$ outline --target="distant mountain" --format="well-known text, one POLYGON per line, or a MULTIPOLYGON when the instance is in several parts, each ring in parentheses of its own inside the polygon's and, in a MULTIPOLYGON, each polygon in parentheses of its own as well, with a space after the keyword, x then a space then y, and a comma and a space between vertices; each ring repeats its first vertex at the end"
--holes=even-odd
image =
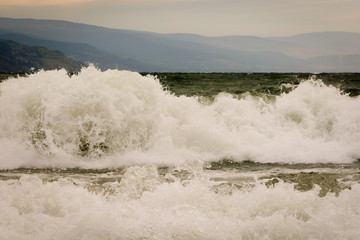
POLYGON ((140 66, 144 68, 148 67, 144 64, 138 63, 130 59, 123 59, 119 57, 103 52, 92 46, 88 44, 81 43, 77 43, 58 41, 46 40, 34 38, 26 35, 13 33, 9 33, 5 34, 0 34, 0 39, 12 40, 21 44, 24 44, 32 46, 41 46, 45 47, 49 49, 61 51, 63 53, 68 57, 80 62, 87 63, 92 63, 101 69, 105 70, 110 68, 115 69, 124 69, 135 70, 140 66))
POLYGON ((360 33, 346 32, 318 32, 312 33, 301 34, 289 37, 273 38, 271 39, 276 40, 291 46, 291 47, 283 52, 287 54, 296 57, 300 57, 305 58, 321 56, 341 55, 345 55, 360 54, 360 33))
POLYGON ((322 69, 322 72, 359 72, 360 60, 360 54, 350 54, 348 55, 340 55, 324 56, 314 57, 310 59, 308 59, 308 61, 314 69, 322 69))
POLYGON ((314 72, 328 71, 332 72, 345 71, 356 72, 360 71, 360 66, 356 57, 360 52, 360 33, 335 32, 315 33, 303 34, 290 37, 279 37, 265 38, 249 36, 238 36, 208 37, 191 34, 161 34, 146 32, 112 29, 63 21, 49 20, 20 19, 0 18, 0 34, 21 34, 27 38, 41 40, 43 45, 55 49, 61 49, 68 56, 86 62, 98 63, 103 69, 113 68, 118 64, 119 68, 141 71, 198 72, 314 72))
POLYGON ((72 59, 66 57, 65 55, 58 51, 51 50, 41 47, 37 47, 25 45, 20 44, 13 41, 5 40, 0 40, 0 72, 26 72, 35 71, 41 69, 48 70, 65 68, 69 72, 78 72, 84 65, 72 59))

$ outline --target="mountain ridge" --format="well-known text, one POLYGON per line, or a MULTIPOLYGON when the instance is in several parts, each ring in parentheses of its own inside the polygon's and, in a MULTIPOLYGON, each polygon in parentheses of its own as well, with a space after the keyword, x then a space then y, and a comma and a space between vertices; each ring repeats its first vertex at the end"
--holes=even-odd
POLYGON ((135 70, 137 65, 141 63, 131 62, 131 60, 123 59, 113 55, 105 53, 92 46, 88 44, 83 43, 67 42, 48 40, 39 39, 31 37, 26 35, 14 33, 8 33, 6 34, 0 34, 0 39, 11 40, 19 43, 28 45, 33 46, 41 46, 53 50, 57 50, 63 53, 68 57, 80 62, 87 64, 92 63, 97 67, 103 70, 110 68, 123 68, 131 70, 135 70))
MULTIPOLYGON (((242 71, 259 72, 267 72, 276 71, 280 72, 301 71, 313 72, 330 71, 360 71, 360 67, 356 59, 341 67, 332 59, 336 56, 360 55, 360 33, 344 32, 328 32, 308 33, 285 37, 273 37, 269 38, 252 36, 230 36, 210 37, 193 34, 174 33, 170 34, 163 34, 150 32, 116 29, 57 20, 16 19, 0 18, 0 34, 13 33, 21 34, 44 40, 88 44, 106 55, 136 63, 131 66, 124 64, 121 68, 139 71, 199 72, 220 71, 229 71, 238 72, 242 71), (316 57, 318 62, 313 64, 316 57)), ((113 68, 115 64, 109 63, 102 68, 113 68)))

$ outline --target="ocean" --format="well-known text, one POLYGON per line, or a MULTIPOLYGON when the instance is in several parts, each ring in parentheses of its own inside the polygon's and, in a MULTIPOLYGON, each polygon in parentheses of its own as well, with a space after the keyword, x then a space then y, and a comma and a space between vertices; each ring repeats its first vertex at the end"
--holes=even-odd
POLYGON ((70 77, 65 70, 41 71, 25 76, 1 75, 0 94, 0 239, 178 239, 275 239, 360 239, 360 73, 141 73, 115 70, 101 71, 91 66, 70 77))

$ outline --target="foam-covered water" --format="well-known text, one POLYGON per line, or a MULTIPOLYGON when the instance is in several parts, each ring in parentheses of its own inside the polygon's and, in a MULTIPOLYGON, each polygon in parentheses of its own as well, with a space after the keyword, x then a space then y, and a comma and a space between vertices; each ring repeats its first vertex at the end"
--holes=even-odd
POLYGON ((69 77, 65 71, 43 71, 24 77, 8 79, 0 84, 0 239, 357 239, 360 235, 360 179, 359 175, 360 143, 360 97, 346 94, 336 87, 324 84, 321 80, 308 79, 296 84, 286 83, 277 86, 282 93, 277 95, 262 92, 233 94, 221 92, 213 96, 184 96, 165 90, 156 77, 132 72, 112 70, 103 72, 89 66, 77 75, 69 77))
MULTIPOLYGON (((75 171, 38 173, 22 171, 2 173, 0 184, 0 239, 165 239, 352 239, 356 240, 359 236, 360 212, 360 186, 354 179, 343 182, 336 180, 337 175, 349 176, 347 171, 323 169, 326 173, 314 173, 316 169, 304 173, 323 180, 319 182, 304 180, 296 183, 277 178, 267 176, 268 171, 245 172, 234 170, 228 171, 184 170, 160 171, 154 165, 128 167, 124 172, 82 173, 75 171), (300 188, 313 183, 313 187, 308 189, 300 188), (328 180, 334 185, 323 185, 328 180)), ((282 169, 280 174, 290 176, 297 176, 299 171, 282 169)), ((275 175, 280 169, 270 171, 275 175)))

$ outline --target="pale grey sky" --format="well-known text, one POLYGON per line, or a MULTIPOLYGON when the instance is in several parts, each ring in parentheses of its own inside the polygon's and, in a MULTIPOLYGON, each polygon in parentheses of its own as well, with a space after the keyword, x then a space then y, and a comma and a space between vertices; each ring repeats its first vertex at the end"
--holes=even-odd
POLYGON ((287 36, 306 32, 327 31, 345 31, 360 32, 360 0, 0 0, 0 17, 50 19, 65 20, 113 28, 149 31, 161 33, 192 33, 210 36, 233 35, 278 36, 287 36))

